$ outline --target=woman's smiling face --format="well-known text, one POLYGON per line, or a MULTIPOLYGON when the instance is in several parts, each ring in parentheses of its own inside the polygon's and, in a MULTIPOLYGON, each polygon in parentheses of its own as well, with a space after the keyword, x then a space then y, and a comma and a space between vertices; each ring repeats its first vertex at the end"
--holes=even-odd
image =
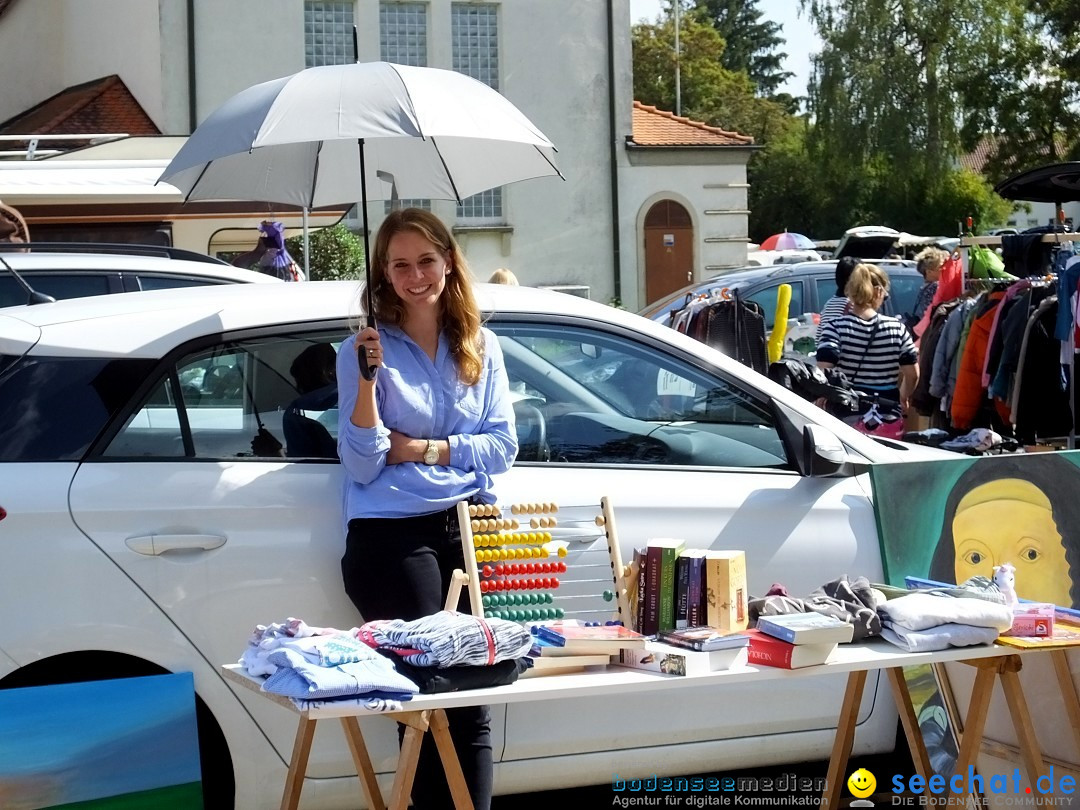
POLYGON ((388 242, 386 273, 393 289, 409 311, 415 311, 436 305, 445 285, 445 279, 451 268, 444 252, 417 231, 403 230, 394 235, 388 242))

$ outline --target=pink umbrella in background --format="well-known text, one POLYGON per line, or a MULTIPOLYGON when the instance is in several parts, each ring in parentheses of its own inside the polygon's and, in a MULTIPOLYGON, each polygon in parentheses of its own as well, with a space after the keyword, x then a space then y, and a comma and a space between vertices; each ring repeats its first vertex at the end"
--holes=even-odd
POLYGON ((809 238, 801 234, 792 232, 785 231, 770 236, 760 244, 760 250, 807 250, 815 248, 815 243, 809 238))

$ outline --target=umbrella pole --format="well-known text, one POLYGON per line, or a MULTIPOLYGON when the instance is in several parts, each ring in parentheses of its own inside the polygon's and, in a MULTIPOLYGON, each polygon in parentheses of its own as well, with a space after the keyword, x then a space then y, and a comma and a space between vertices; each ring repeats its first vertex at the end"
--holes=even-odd
MULTIPOLYGON (((358 139, 361 188, 361 217, 363 232, 365 279, 365 294, 366 326, 374 328, 376 324, 374 313, 373 295, 371 285, 369 240, 367 214, 367 201, 364 139, 358 139)), ((368 380, 376 379, 377 366, 368 365, 366 356, 358 354, 360 371, 364 378, 368 380)))
POLYGON ((311 280, 310 271, 309 229, 308 216, 308 207, 302 207, 303 238, 304 276, 306 280, 311 280))

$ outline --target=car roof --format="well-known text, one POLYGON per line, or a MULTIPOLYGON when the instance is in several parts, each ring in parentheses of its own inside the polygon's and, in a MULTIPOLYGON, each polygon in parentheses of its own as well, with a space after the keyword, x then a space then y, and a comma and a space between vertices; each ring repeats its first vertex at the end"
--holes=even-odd
MULTIPOLYGON (((69 299, 45 304, 16 306, 0 309, 0 354, 27 351, 32 335, 36 335, 35 353, 71 356, 128 356, 157 358, 176 345, 203 335, 282 324, 337 320, 359 323, 362 315, 360 285, 355 281, 317 281, 280 285, 227 285, 183 288, 69 299)), ((626 311, 564 293, 510 285, 476 284, 477 301, 484 312, 566 315, 628 326, 671 343, 671 330, 626 311)), ((674 333, 697 352, 702 344, 674 333)))
MULTIPOLYGON (((669 309, 672 302, 689 294, 698 294, 707 290, 723 288, 741 288, 758 282, 776 279, 780 280, 822 275, 830 276, 834 274, 837 260, 823 260, 740 268, 734 271, 724 273, 688 285, 648 305, 639 312, 645 316, 669 309)), ((914 261, 899 259, 884 259, 871 262, 891 274, 906 275, 910 274, 919 275, 914 261)))
MULTIPOLYGON (((224 280, 236 283, 252 283, 281 282, 275 276, 213 262, 194 261, 149 255, 35 250, 30 252, 3 251, 0 255, 0 261, 6 263, 19 272, 34 273, 39 272, 61 272, 100 271, 137 273, 145 275, 162 274, 173 276, 189 276, 224 280)), ((0 276, 8 271, 0 263, 0 276)))

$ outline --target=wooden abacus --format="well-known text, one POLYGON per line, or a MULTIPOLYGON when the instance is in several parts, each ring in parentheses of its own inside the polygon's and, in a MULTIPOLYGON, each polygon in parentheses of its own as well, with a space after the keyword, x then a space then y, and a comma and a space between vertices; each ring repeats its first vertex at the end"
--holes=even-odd
POLYGON ((561 511, 557 503, 515 503, 505 511, 494 505, 458 504, 458 513, 466 571, 456 571, 446 602, 448 610, 457 607, 462 587, 467 587, 472 615, 530 622, 564 618, 598 622, 617 621, 632 625, 627 585, 628 572, 622 563, 613 509, 607 496, 601 499, 600 514, 587 520, 574 517, 583 507, 569 507, 561 511))

